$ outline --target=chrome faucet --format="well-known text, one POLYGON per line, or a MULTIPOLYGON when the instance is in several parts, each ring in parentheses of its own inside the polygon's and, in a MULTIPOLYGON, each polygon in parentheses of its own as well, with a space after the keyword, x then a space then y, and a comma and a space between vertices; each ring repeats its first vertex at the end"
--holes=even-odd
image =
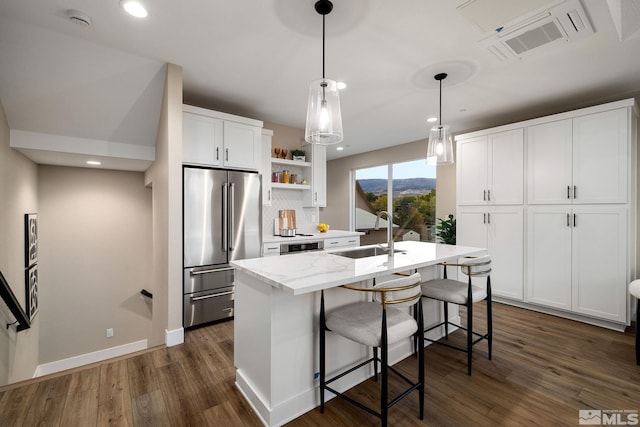
POLYGON ((393 234, 392 225, 393 227, 392 216, 386 211, 378 211, 374 227, 375 230, 379 230, 379 223, 381 215, 385 214, 387 218, 387 246, 389 251, 388 256, 393 258, 394 252, 394 245, 393 234))

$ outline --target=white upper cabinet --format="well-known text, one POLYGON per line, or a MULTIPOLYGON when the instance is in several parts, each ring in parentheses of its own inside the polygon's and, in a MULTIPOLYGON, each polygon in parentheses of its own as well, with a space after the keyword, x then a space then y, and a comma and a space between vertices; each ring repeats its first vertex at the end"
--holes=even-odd
POLYGON ((627 203, 628 197, 628 170, 629 148, 627 114, 627 109, 617 109, 527 127, 528 203, 533 204, 561 204, 565 203, 578 204, 627 203))
POLYGON ((215 166, 222 166, 223 121, 216 118, 184 112, 183 117, 183 163, 196 164, 215 166))
POLYGON ((263 206, 271 206, 273 197, 272 192, 272 185, 271 176, 272 172, 271 167, 271 152, 273 131, 268 129, 262 129, 261 136, 262 140, 261 145, 261 170, 260 170, 262 182, 262 202, 263 206))
POLYGON ((183 105, 183 138, 182 143, 183 163, 206 166, 223 167, 232 169, 259 170, 261 163, 261 134, 262 122, 255 120, 186 105, 183 105))
POLYGON ((462 139, 457 142, 457 154, 458 158, 457 175, 458 205, 494 205, 523 204, 524 166, 524 145, 522 128, 508 131, 495 133, 468 139, 462 139))
POLYGON ((306 156, 311 156, 311 175, 310 190, 306 190, 305 206, 316 207, 326 207, 327 194, 326 189, 326 146, 315 144, 309 144, 305 145, 306 156))
POLYGON ((573 202, 582 204, 595 203, 626 203, 628 199, 629 142, 628 127, 628 109, 619 109, 580 117, 573 119, 573 183, 574 187, 573 202))

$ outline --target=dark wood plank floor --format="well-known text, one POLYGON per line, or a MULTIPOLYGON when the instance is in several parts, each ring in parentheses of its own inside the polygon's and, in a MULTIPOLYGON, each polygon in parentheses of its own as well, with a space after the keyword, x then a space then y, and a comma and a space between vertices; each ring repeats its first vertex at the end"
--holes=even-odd
MULTIPOLYGON (((635 365, 634 330, 621 333, 500 304, 494 304, 494 345, 493 360, 486 359, 486 343, 478 344, 475 349, 473 376, 466 375, 466 354, 433 344, 425 350, 426 368, 425 419, 421 422, 417 416, 418 399, 415 393, 394 406, 390 412, 390 424, 396 426, 485 426, 578 425, 579 409, 640 410, 640 367, 635 365)), ((234 386, 233 349, 233 321, 187 331, 184 345, 167 348, 162 347, 82 368, 0 388, 0 426, 257 426, 262 424, 234 386)), ((316 409, 287 424, 291 426, 331 426, 378 425, 376 418, 338 399, 328 402, 324 415, 316 409)), ((368 381, 349 391, 352 396, 374 402, 378 391, 376 382, 368 381)), ((397 365, 408 375, 415 375, 415 359, 411 357, 397 365)), ((478 327, 483 327, 482 310, 476 310, 478 327)), ((464 335, 457 331, 450 339, 459 341, 464 335)))

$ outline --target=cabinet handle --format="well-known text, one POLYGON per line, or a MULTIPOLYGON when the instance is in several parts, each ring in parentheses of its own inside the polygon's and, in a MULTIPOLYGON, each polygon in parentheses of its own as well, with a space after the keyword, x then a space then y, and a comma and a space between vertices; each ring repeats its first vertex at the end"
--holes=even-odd
POLYGON ((570 224, 570 215, 568 212, 566 215, 567 221, 566 226, 567 224, 567 228, 568 227, 572 226, 570 224))
POLYGON ((216 161, 220 160, 219 159, 219 147, 216 147, 216 161))
POLYGON ((577 199, 577 187, 575 184, 573 187, 573 199, 577 199))
POLYGON ((570 186, 567 186, 567 199, 570 199, 571 198, 570 193, 570 186))
POLYGON ((317 201, 317 192, 314 192, 314 201, 317 201))
POLYGON ((487 222, 487 214, 485 213, 483 213, 483 224, 486 224, 487 222))
POLYGON ((573 217, 573 226, 574 228, 577 226, 577 222, 576 218, 577 216, 574 212, 573 217))
POLYGON ((491 201, 491 195, 490 190, 487 190, 487 201, 491 201))
POLYGON ((227 162, 229 161, 228 156, 228 149, 229 148, 225 149, 225 161, 227 162))
POLYGON ((271 191, 269 188, 268 193, 268 200, 271 201, 271 191))
POLYGON ((491 224, 490 213, 487 213, 487 224, 491 224))
POLYGON ((486 201, 487 199, 487 190, 483 190, 483 201, 486 201))

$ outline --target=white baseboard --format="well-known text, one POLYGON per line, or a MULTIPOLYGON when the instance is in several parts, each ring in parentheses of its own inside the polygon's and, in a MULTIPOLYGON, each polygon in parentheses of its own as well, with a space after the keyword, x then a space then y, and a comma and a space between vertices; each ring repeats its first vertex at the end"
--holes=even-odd
POLYGON ((82 366, 120 356, 147 349, 149 344, 146 339, 93 352, 44 364, 38 365, 33 376, 34 378, 82 366))
POLYGON ((176 329, 170 331, 165 329, 165 346, 169 347, 177 345, 184 343, 184 328, 180 328, 176 329))

